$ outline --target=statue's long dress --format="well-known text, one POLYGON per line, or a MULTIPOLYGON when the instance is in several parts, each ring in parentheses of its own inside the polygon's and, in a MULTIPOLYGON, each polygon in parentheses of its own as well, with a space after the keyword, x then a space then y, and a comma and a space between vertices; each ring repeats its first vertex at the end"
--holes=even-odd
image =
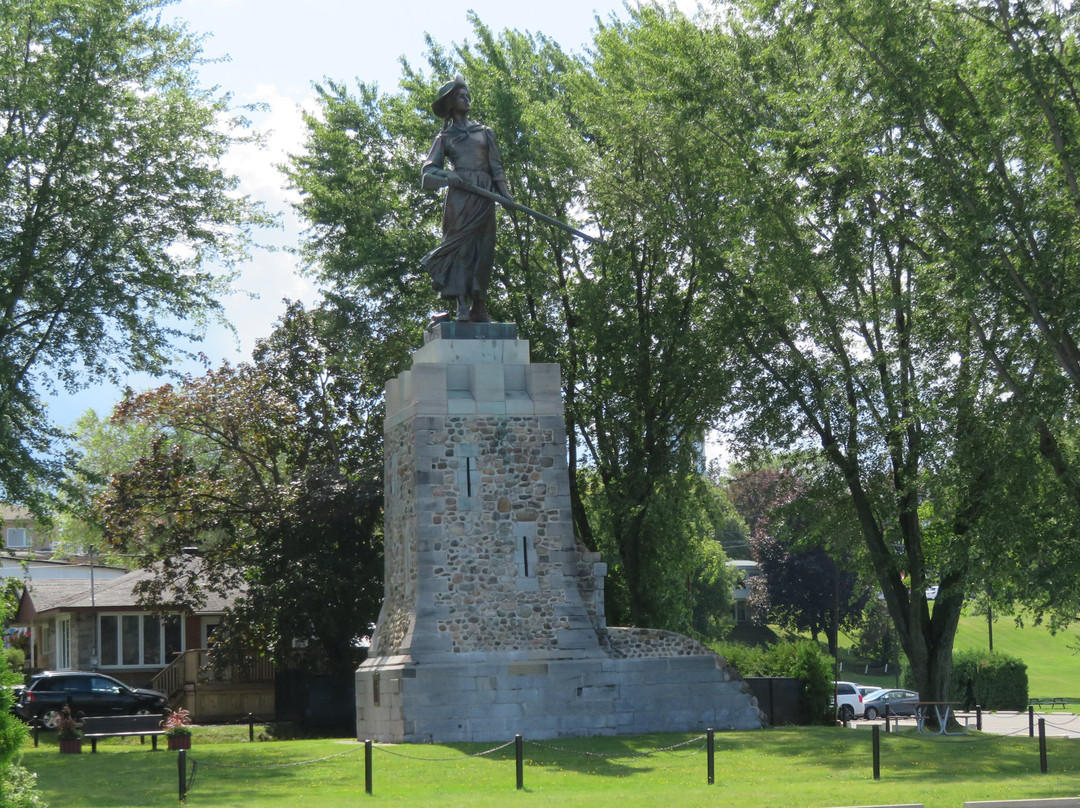
MULTIPOLYGON (((433 288, 444 298, 453 299, 461 297, 485 298, 493 264, 496 230, 494 201, 465 190, 451 187, 447 191, 443 217, 443 241, 420 261, 432 279, 433 288)), ((491 190, 494 182, 505 181, 501 160, 491 129, 480 124, 470 123, 464 126, 455 125, 441 131, 435 140, 422 170, 443 168, 448 158, 458 176, 486 190, 491 190)))

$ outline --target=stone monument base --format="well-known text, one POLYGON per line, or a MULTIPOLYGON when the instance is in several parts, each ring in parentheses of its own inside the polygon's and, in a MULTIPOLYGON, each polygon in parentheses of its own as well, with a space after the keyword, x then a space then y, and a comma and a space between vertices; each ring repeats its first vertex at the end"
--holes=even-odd
MULTIPOLYGON (((419 664, 406 657, 382 657, 363 663, 356 676, 357 718, 364 740, 383 742, 490 742, 510 739, 518 733, 529 739, 674 732, 759 729, 764 720, 744 681, 717 655, 700 645, 698 654, 662 656, 594 656, 576 659, 531 660, 522 655, 504 653, 470 654, 467 659, 419 664)), ((609 628, 613 640, 622 633, 673 640, 680 645, 697 644, 687 638, 668 632, 609 628)))
POLYGON ((513 324, 441 323, 430 327, 411 367, 386 384, 384 517, 385 595, 368 659, 356 673, 357 737, 384 742, 500 741, 518 734, 531 738, 759 728, 764 719, 746 685, 723 658, 688 637, 666 631, 607 627, 602 598, 606 564, 574 536, 562 387, 558 365, 531 362, 528 341, 518 340, 513 324))

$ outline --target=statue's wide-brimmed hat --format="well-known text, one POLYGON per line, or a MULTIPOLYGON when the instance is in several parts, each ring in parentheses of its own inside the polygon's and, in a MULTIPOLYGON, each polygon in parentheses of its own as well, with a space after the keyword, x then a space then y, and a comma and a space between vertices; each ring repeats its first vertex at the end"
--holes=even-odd
POLYGON ((453 94, 457 89, 466 87, 465 79, 458 73, 452 81, 446 83, 441 86, 438 91, 437 96, 431 107, 436 116, 442 119, 448 117, 450 113, 450 105, 453 94))

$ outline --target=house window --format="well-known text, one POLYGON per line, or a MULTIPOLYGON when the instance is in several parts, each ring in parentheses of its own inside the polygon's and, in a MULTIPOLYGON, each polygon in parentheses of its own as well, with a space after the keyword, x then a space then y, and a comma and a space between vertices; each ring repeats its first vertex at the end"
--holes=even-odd
POLYGON ((10 527, 6 529, 6 546, 13 548, 24 548, 28 546, 28 533, 26 528, 18 528, 10 527))
POLYGON ((102 667, 166 666, 183 649, 182 636, 182 617, 175 615, 162 617, 143 614, 105 614, 99 616, 100 658, 102 667))

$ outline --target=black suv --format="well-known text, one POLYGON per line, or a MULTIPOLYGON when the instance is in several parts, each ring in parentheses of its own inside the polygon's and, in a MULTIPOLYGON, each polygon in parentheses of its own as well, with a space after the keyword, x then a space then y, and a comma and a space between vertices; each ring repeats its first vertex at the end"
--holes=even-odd
POLYGON ((88 715, 147 714, 162 713, 169 705, 168 698, 162 693, 151 690, 132 688, 116 679, 99 673, 61 671, 42 673, 34 676, 19 698, 14 711, 25 721, 40 719, 44 727, 51 729, 55 728, 59 713, 65 705, 69 706, 73 715, 88 715))

